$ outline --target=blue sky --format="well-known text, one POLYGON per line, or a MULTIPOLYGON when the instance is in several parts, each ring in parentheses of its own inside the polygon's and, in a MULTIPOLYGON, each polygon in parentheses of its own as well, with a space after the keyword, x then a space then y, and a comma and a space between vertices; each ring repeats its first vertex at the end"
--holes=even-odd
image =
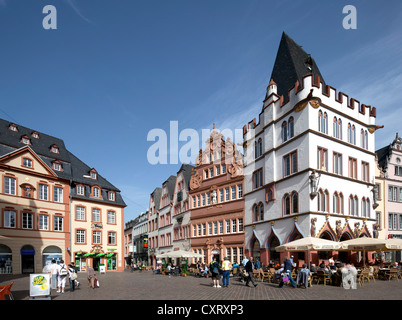
POLYGON ((169 121, 178 121, 179 129, 211 129, 214 122, 218 129, 239 129, 260 112, 282 33, 284 31, 314 57, 327 84, 367 105, 377 107, 377 124, 386 126, 376 132, 376 150, 392 142, 399 128, 402 85, 402 2, 397 0, 382 2, 370 0, 361 1, 227 0, 45 0, 0 0, 0 117, 63 139, 68 149, 120 189, 128 206, 125 211, 125 221, 131 220, 147 209, 151 192, 171 175, 175 175, 181 164, 152 165, 147 162, 147 150, 153 143, 146 140, 148 132, 157 127, 169 132, 169 121), (51 4, 57 8, 57 30, 43 30, 43 6, 51 4), (354 5, 357 10, 357 30, 345 30, 341 24, 345 16, 341 11, 345 5, 354 5))

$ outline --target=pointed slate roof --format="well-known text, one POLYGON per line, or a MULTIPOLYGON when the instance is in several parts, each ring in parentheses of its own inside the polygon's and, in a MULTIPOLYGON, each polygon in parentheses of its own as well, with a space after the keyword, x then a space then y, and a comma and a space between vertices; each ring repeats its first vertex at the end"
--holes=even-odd
POLYGON ((298 80, 301 85, 303 77, 309 74, 314 74, 314 76, 320 75, 321 81, 325 82, 313 58, 300 46, 284 32, 283 33, 279 46, 271 77, 271 78, 277 85, 277 93, 279 96, 283 95, 285 103, 288 98, 288 90, 292 88, 298 80))

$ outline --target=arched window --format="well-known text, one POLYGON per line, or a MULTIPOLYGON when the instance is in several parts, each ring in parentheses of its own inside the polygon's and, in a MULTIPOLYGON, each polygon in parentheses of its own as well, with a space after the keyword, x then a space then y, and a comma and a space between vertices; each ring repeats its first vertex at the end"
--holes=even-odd
POLYGON ((319 110, 318 115, 318 130, 319 132, 323 132, 323 121, 324 123, 323 118, 324 120, 323 115, 323 114, 321 110, 319 110))
POLYGON ((338 138, 342 140, 342 120, 340 119, 338 119, 338 128, 339 134, 338 138))
POLYGON ((365 147, 368 151, 368 135, 367 130, 365 130, 364 135, 365 145, 365 147))
POLYGON ((298 194, 297 192, 293 192, 292 194, 292 198, 291 211, 293 213, 297 213, 299 212, 298 207, 298 194))
POLYGON ((322 189, 319 189, 317 197, 317 211, 324 211, 325 207, 325 200, 324 191, 323 193, 322 189))
POLYGON ((339 213, 344 214, 344 200, 343 195, 341 192, 339 195, 339 213))
POLYGON ((328 134, 328 117, 326 111, 324 114, 323 130, 322 132, 326 134, 328 134))
POLYGON ((333 137, 338 138, 338 124, 337 119, 338 118, 334 117, 333 122, 333 137))
POLYGON ((349 197, 349 215, 352 216, 354 215, 354 202, 353 197, 351 194, 349 197))
POLYGON ((287 141, 288 137, 288 130, 287 123, 285 120, 282 124, 282 142, 283 142, 287 141))
POLYGON ((258 148, 258 156, 261 156, 263 152, 262 151, 262 140, 263 139, 259 138, 257 146, 258 148))
POLYGON ((258 206, 255 204, 254 203, 253 210, 253 221, 258 221, 258 206))
POLYGON ((264 207, 262 203, 260 203, 259 206, 259 221, 263 221, 264 219, 264 207))
POLYGON ((255 142, 254 145, 254 155, 255 159, 258 158, 258 149, 257 142, 255 142))
POLYGON ((284 215, 290 215, 291 211, 290 197, 289 194, 285 194, 283 200, 283 205, 284 215))
POLYGON ((366 201, 364 197, 363 197, 361 201, 361 216, 364 217, 366 216, 366 201))
POLYGON ((365 148, 365 142, 364 131, 365 130, 361 129, 361 134, 360 138, 361 142, 361 147, 364 148, 365 148))
POLYGON ((323 205, 324 203, 323 211, 325 212, 329 212, 329 194, 328 190, 325 190, 324 193, 324 200, 323 205))
POLYGON ((355 145, 356 145, 356 134, 355 125, 352 125, 352 139, 351 143, 355 145))
POLYGON ((348 123, 347 138, 349 143, 352 143, 352 136, 351 125, 352 124, 348 123))
POLYGON ((336 213, 340 213, 339 207, 340 208, 339 196, 337 192, 335 192, 333 196, 333 212, 336 213))
POLYGON ((370 218, 370 201, 367 197, 366 200, 366 217, 370 218))
POLYGON ((289 128, 288 131, 289 129, 289 138, 293 138, 294 136, 294 119, 295 118, 291 117, 290 116, 288 124, 289 128))
POLYGON ((358 216, 358 198, 355 194, 354 201, 354 215, 357 216, 358 216))

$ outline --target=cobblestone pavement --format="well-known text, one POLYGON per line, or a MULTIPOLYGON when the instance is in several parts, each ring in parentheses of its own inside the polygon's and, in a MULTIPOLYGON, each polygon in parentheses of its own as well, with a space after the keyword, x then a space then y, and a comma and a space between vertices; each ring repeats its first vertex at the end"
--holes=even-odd
MULTIPOLYGON (((64 294, 59 294, 52 290, 51 295, 51 300, 176 300, 180 301, 191 300, 221 301, 226 300, 312 300, 402 300, 402 280, 393 280, 389 281, 377 280, 360 286, 355 290, 346 290, 340 287, 320 284, 307 289, 286 287, 279 289, 278 284, 256 281, 257 287, 247 287, 237 279, 231 278, 229 288, 213 288, 211 278, 204 278, 157 275, 150 271, 121 272, 101 274, 97 275, 101 287, 89 290, 85 273, 79 273, 78 278, 80 285, 74 292, 70 292, 68 283, 64 294)), ((0 275, 0 285, 6 285, 15 280, 12 290, 15 300, 29 300, 29 276, 25 275, 16 276, 6 275, 0 275)))

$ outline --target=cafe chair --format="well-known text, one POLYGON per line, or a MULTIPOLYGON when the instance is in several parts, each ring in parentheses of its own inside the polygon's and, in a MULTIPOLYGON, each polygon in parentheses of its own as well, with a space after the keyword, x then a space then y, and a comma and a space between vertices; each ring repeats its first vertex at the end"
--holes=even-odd
POLYGON ((329 274, 325 274, 325 272, 321 270, 318 270, 316 276, 316 284, 320 284, 318 283, 323 282, 325 286, 326 285, 328 281, 329 285, 331 282, 331 278, 329 274))
POLYGON ((398 274, 399 270, 395 268, 391 268, 387 275, 388 275, 388 280, 391 280, 391 278, 394 278, 398 280, 399 282, 398 274))
POLYGON ((14 300, 11 290, 12 285, 13 287, 14 281, 10 284, 6 286, 0 286, 1 293, 0 296, 0 300, 6 300, 4 296, 4 295, 8 295, 10 300, 14 300))

